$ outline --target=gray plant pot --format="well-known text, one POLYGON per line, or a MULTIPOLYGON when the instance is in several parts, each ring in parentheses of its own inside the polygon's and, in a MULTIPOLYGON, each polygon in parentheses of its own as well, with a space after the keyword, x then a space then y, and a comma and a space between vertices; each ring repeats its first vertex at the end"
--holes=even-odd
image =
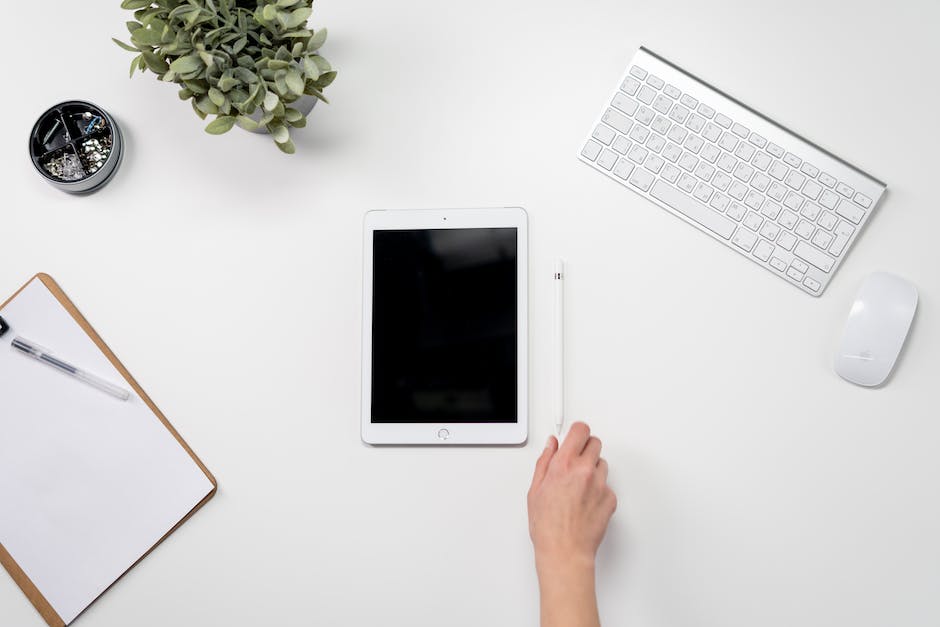
MULTIPOLYGON (((291 107, 298 110, 306 116, 310 114, 318 100, 315 96, 305 95, 289 105, 291 107)), ((259 107, 248 117, 259 123, 263 114, 262 109, 259 107)), ((251 132, 263 134, 267 134, 268 130, 265 127, 261 126, 251 132)))

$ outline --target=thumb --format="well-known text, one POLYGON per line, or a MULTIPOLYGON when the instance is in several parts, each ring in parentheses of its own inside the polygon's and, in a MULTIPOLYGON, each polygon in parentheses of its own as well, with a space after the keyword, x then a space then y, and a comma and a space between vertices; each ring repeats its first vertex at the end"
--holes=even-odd
POLYGON ((548 470, 549 465, 554 455, 558 449, 558 441, 555 436, 549 436, 545 448, 537 461, 533 478, 532 485, 536 486, 540 484, 544 478, 548 470))

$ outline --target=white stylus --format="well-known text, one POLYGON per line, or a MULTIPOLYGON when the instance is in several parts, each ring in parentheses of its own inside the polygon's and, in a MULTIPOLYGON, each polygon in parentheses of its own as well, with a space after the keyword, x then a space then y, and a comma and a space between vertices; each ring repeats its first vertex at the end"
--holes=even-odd
POLYGON ((564 423, 564 261, 558 258, 555 263, 553 278, 554 288, 553 333, 554 347, 553 380, 553 391, 554 405, 553 409, 556 434, 560 437, 564 423))

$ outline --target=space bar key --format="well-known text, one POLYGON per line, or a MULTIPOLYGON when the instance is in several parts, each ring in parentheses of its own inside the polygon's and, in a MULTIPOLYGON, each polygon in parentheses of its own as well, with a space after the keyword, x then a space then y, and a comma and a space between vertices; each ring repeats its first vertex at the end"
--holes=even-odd
POLYGON ((652 196, 699 224, 727 240, 734 233, 736 226, 734 222, 718 214, 713 210, 700 203, 659 179, 649 191, 652 196))

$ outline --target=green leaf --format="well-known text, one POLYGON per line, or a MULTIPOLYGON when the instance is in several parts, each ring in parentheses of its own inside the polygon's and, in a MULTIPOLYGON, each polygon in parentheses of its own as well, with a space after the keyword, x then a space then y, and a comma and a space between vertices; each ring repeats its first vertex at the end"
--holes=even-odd
POLYGON ((193 72, 200 69, 202 66, 202 62, 198 55, 187 55, 189 56, 180 57, 172 62, 169 67, 175 72, 179 74, 185 74, 193 72))
POLYGON ((232 53, 236 55, 247 45, 248 41, 247 37, 243 36, 235 42, 233 46, 232 53))
POLYGON ((237 124, 242 128, 249 131, 253 131, 259 128, 258 122, 244 115, 239 115, 236 119, 237 124))
POLYGON ((296 150, 295 146, 292 141, 288 140, 288 141, 281 143, 276 143, 276 146, 283 152, 287 154, 295 154, 296 150))
POLYGON ((262 11, 262 16, 264 20, 271 21, 276 18, 278 13, 276 5, 266 5, 262 11))
POLYGON ((281 8, 286 8, 295 5, 299 0, 277 0, 277 6, 281 8))
POLYGON ((263 101, 263 105, 264 109, 269 111, 275 108, 280 101, 279 97, 273 92, 268 91, 265 96, 263 101))
POLYGON ((205 95, 194 100, 196 107, 202 112, 206 114, 217 114, 219 111, 218 107, 211 101, 207 95, 205 95))
POLYGON ((285 111, 285 119, 289 122, 295 122, 300 119, 304 117, 302 113, 299 110, 289 107, 285 111))
POLYGON ((190 98, 195 94, 189 89, 184 87, 178 91, 178 95, 181 100, 186 100, 190 98))
POLYGON ((112 38, 112 41, 116 43, 120 47, 125 50, 133 52, 139 52, 138 49, 123 42, 115 38, 112 38))
POLYGON ((286 69, 290 67, 290 63, 287 61, 273 59, 269 60, 267 65, 269 69, 275 70, 286 69))
POLYGON ((290 29, 295 28, 305 23, 312 13, 312 9, 309 7, 301 7, 292 11, 287 18, 283 20, 284 27, 290 29))
POLYGON ((270 125, 269 130, 273 138, 276 143, 284 143, 290 140, 289 132, 286 126, 280 125, 270 125))
POLYGON ((304 128, 307 124, 307 120, 305 117, 301 117, 301 118, 293 122, 289 122, 290 125, 295 128, 304 128))
POLYGON ((291 68, 285 77, 285 81, 289 90, 297 96, 302 95, 304 88, 304 80, 300 73, 295 69, 291 68))
POLYGON ((140 23, 135 21, 129 21, 125 23, 129 33, 132 33, 143 26, 140 23))
POLYGON ((307 78, 314 81, 318 79, 320 75, 320 70, 318 66, 312 61, 310 57, 304 57, 303 62, 304 70, 307 78))
POLYGON ((130 10, 134 10, 149 7, 152 5, 152 0, 123 0, 121 4, 121 8, 130 10))
POLYGON ((162 37, 161 32, 156 31, 149 28, 140 28, 131 33, 131 41, 139 47, 152 46, 159 46, 162 42, 162 37))
POLYGON ((218 86, 222 91, 227 92, 239 84, 239 81, 233 77, 224 76, 218 81, 218 86))
POLYGON ((219 116, 207 125, 205 129, 207 133, 217 135, 226 133, 232 128, 236 120, 236 118, 232 116, 219 116))
POLYGON ((312 51, 316 50, 322 46, 325 42, 327 38, 327 28, 322 28, 314 33, 314 34, 310 41, 308 42, 307 47, 308 51, 312 51))
POLYGON ((133 77, 134 72, 137 68, 139 62, 141 58, 141 54, 133 58, 130 65, 129 77, 133 77))
POLYGON ((214 87, 209 89, 208 94, 209 99, 218 107, 222 107, 226 100, 225 95, 218 89, 214 87))
POLYGON ((292 31, 286 32, 281 35, 284 38, 304 38, 311 37, 312 33, 308 30, 296 30, 292 31))
POLYGON ((145 49, 142 53, 143 60, 148 68, 156 74, 164 74, 169 70, 169 66, 164 59, 155 53, 145 49))
POLYGON ((315 55, 311 57, 313 61, 317 66, 321 72, 329 72, 332 68, 329 62, 323 57, 318 55, 315 55))
POLYGON ((330 71, 321 75, 316 82, 317 86, 321 89, 331 84, 334 80, 337 74, 337 71, 330 71))

